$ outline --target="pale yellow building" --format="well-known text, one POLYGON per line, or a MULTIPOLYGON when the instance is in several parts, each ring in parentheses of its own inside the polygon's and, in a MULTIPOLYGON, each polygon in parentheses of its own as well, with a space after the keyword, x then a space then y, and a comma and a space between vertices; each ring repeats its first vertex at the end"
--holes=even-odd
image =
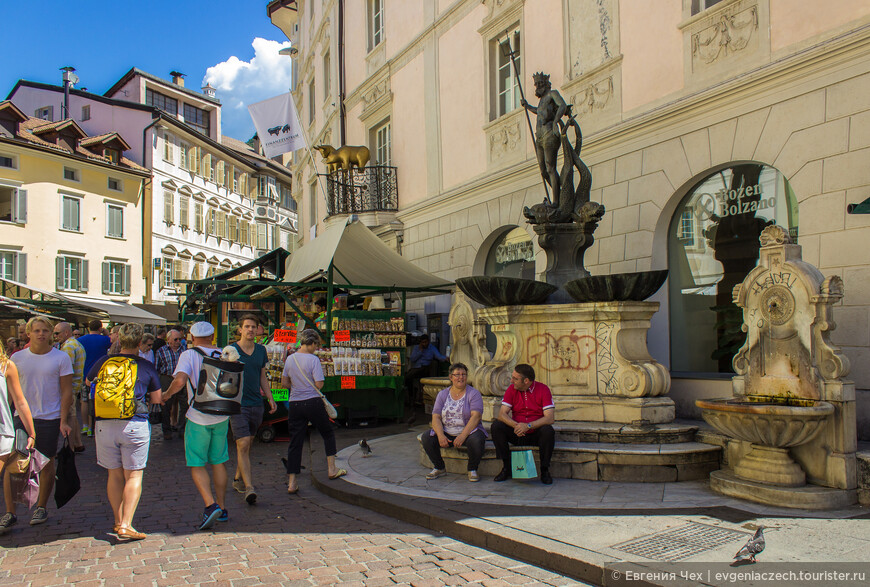
MULTIPOLYGON (((274 0, 267 7, 268 16, 297 47, 298 78, 294 94, 312 143, 367 144, 375 160, 396 167, 398 194, 396 212, 367 218, 383 238, 422 268, 447 279, 483 273, 507 274, 533 258, 540 274, 544 257, 523 217, 523 208, 544 200, 544 190, 508 47, 512 48, 526 98, 534 104, 532 73, 543 70, 571 108, 583 130, 582 158, 592 170, 592 198, 608 209, 585 258, 593 275, 669 268, 669 280, 653 299, 662 303, 648 338, 652 354, 671 369, 673 398, 681 415, 696 416, 694 398, 730 394, 730 359, 743 336, 732 323, 731 289, 757 261, 757 232, 772 220, 788 228, 803 248, 803 257, 827 275, 842 275, 846 292, 832 337, 850 359, 858 393, 859 434, 870 434, 870 215, 850 214, 847 206, 868 200, 870 190, 870 3, 854 0, 825 3, 809 0, 372 0, 355 2, 274 0), (518 244, 518 228, 533 242, 531 256, 518 244)), ((302 232, 308 240, 312 223, 330 222, 329 212, 313 181, 313 169, 304 151, 294 155, 302 232)), ((413 310, 445 312, 449 301, 430 299, 413 310)))
POLYGON ((119 134, 113 133, 90 137, 71 119, 52 122, 28 116, 9 101, 0 102, 0 277, 41 290, 66 293, 73 299, 112 300, 118 302, 142 302, 145 294, 142 252, 142 212, 144 187, 150 179, 150 172, 126 158, 123 153, 131 148, 119 134))

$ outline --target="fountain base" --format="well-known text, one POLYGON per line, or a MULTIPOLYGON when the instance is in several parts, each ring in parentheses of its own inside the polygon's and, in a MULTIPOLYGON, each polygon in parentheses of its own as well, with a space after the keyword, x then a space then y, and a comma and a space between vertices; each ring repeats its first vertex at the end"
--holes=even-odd
POLYGON ((798 487, 806 485, 806 476, 803 470, 790 457, 787 449, 754 444, 750 444, 751 450, 735 465, 734 470, 735 475, 745 480, 761 483, 790 487, 798 487))
POLYGON ((726 470, 717 470, 710 473, 710 486, 712 490, 724 495, 768 505, 790 508, 821 510, 847 507, 855 503, 857 499, 856 489, 846 490, 824 487, 816 485, 806 485, 799 487, 783 487, 743 479, 726 470))

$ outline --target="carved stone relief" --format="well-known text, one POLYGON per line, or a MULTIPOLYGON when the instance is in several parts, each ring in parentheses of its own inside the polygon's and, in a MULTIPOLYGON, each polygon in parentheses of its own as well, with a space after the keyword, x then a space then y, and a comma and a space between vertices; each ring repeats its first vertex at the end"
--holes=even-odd
POLYGON ((618 41, 614 24, 615 15, 614 0, 579 0, 566 2, 568 27, 569 77, 573 79, 583 75, 596 68, 619 54, 618 41))
POLYGON ((363 115, 367 114, 371 110, 380 106, 380 102, 386 97, 390 95, 390 78, 385 78, 374 85, 362 94, 363 108, 363 115))
POLYGON ((524 140, 525 134, 522 115, 521 111, 517 111, 498 120, 485 128, 487 140, 487 159, 489 163, 497 165, 514 160, 523 154, 524 146, 524 140))
POLYGON ((758 30, 758 6, 751 6, 733 14, 725 13, 720 15, 717 20, 711 23, 707 27, 692 35, 692 58, 707 64, 712 63, 721 57, 745 49, 749 44, 754 32, 758 30))
POLYGON ((613 97, 614 93, 614 83, 612 75, 600 81, 588 85, 573 96, 571 101, 573 105, 573 112, 579 119, 597 110, 603 110, 609 103, 613 97))

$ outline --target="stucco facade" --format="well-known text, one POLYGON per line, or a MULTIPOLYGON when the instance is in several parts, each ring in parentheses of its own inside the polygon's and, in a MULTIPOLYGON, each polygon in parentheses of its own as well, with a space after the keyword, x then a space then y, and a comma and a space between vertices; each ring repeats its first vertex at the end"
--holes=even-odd
MULTIPOLYGON (((371 129, 388 117, 392 132, 392 164, 398 168, 402 254, 423 268, 449 280, 482 272, 492 242, 509 227, 520 226, 533 236, 522 215, 523 208, 542 201, 544 192, 529 130, 522 108, 498 110, 498 43, 506 31, 518 30, 521 80, 531 102, 532 72, 544 71, 572 108, 584 133, 582 157, 593 173, 592 198, 608 210, 586 255, 586 266, 594 275, 667 268, 672 222, 685 196, 703 179, 734 165, 757 163, 778 170, 790 186, 799 207, 799 240, 805 260, 845 280, 845 297, 833 314, 838 326, 832 337, 850 360, 859 398, 859 429, 868 427, 867 405, 870 371, 870 216, 847 214, 846 206, 870 197, 870 101, 870 4, 851 1, 825 4, 776 0, 725 0, 692 15, 692 2, 521 0, 418 2, 353 2, 345 7, 347 143, 372 145, 371 129), (382 7, 383 41, 371 48, 371 6, 382 7)), ((282 26, 300 50, 299 62, 317 65, 322 46, 310 35, 328 18, 333 34, 318 33, 336 48, 337 1, 323 2, 309 25, 309 3, 300 3, 299 32, 282 26)), ((694 397, 729 395, 728 379, 671 373, 678 413, 694 416, 694 397)), ((649 349, 665 365, 672 364, 668 286, 652 298, 662 303, 650 330, 649 349)), ((535 242, 536 270, 543 271, 543 254, 535 242)), ((330 122, 318 118, 315 129, 330 122)))

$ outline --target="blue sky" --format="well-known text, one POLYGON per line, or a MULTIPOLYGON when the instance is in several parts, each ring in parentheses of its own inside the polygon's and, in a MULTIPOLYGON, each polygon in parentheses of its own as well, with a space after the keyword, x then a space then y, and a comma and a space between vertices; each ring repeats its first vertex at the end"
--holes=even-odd
POLYGON ((276 54, 287 38, 266 16, 266 0, 211 0, 207 2, 156 0, 138 1, 70 0, 2 0, 5 27, 0 37, 0 99, 5 98, 19 78, 60 85, 62 75, 58 68, 69 65, 76 68, 80 81, 76 87, 102 94, 133 66, 167 80, 172 69, 186 74, 186 86, 199 90, 206 78, 217 88, 217 97, 222 101, 223 133, 246 141, 255 132, 245 105, 288 91, 290 83, 290 59, 276 54))

